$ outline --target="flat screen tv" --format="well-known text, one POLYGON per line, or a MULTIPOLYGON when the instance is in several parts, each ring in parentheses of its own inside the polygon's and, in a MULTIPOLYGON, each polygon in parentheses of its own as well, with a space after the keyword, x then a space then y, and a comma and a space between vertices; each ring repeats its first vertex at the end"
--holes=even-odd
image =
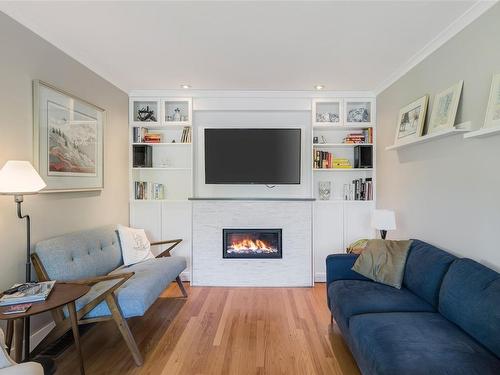
POLYGON ((205 184, 262 184, 267 185, 300 184, 301 162, 301 129, 283 128, 279 129, 273 128, 247 128, 215 129, 205 129, 204 139, 205 155, 205 184))

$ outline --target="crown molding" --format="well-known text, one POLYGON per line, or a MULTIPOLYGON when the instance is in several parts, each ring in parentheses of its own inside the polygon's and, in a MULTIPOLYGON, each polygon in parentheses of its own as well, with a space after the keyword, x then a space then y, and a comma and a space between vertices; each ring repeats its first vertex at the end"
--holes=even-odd
POLYGON ((494 5, 497 4, 497 0, 480 0, 475 3, 464 13, 441 32, 414 55, 404 64, 397 69, 387 78, 382 81, 373 91, 376 96, 380 94, 401 78, 426 58, 478 18, 494 5))

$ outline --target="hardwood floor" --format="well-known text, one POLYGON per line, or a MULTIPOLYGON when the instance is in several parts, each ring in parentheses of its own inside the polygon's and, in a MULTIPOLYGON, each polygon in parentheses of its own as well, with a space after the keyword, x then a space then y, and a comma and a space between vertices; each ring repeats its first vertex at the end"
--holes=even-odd
MULTIPOLYGON (((262 374, 311 375, 315 374, 358 375, 359 371, 335 324, 330 326, 330 314, 325 302, 326 294, 324 284, 318 284, 313 288, 220 288, 186 287, 189 294, 188 299, 171 297, 181 296, 179 288, 173 283, 143 317, 130 319, 129 324, 145 362, 142 367, 136 367, 130 354, 113 321, 98 324, 82 337, 82 348, 87 375, 98 374, 170 375, 235 374, 262 374)), ((77 374, 76 351, 71 347, 57 359, 58 369, 57 375, 77 374)))

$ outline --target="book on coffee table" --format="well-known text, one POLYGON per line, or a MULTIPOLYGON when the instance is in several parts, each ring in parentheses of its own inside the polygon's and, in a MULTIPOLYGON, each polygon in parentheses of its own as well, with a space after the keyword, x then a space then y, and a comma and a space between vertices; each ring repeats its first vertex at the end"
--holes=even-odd
POLYGON ((33 305, 30 303, 28 304, 20 304, 7 306, 3 312, 1 313, 5 315, 15 314, 19 314, 24 313, 33 305))

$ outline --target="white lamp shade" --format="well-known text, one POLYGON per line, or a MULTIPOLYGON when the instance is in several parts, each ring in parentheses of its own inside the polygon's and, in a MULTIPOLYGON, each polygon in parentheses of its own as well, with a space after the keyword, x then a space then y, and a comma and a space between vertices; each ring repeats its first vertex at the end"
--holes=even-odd
POLYGON ((374 211, 372 215, 372 227, 378 230, 395 230, 396 228, 395 212, 390 210, 380 209, 374 211))
POLYGON ((7 195, 18 195, 35 194, 46 186, 46 184, 33 167, 29 161, 7 161, 6 163, 0 171, 0 194, 7 195))

